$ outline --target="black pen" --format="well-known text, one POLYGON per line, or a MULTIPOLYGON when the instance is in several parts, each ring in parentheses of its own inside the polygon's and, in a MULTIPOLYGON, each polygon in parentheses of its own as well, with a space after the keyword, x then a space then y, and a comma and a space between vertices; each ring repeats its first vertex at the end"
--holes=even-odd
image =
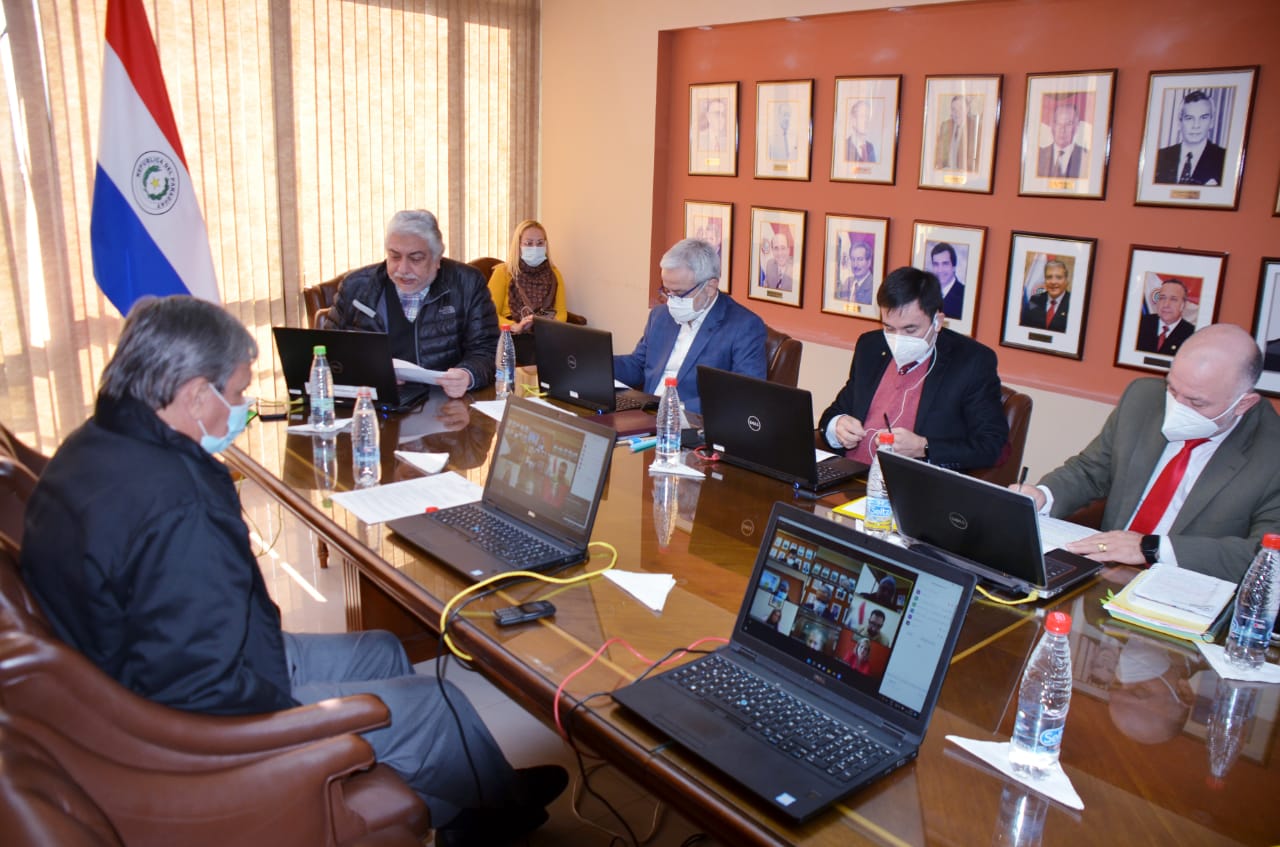
POLYGON ((1027 466, 1023 466, 1019 475, 1018 484, 1020 487, 1025 484, 1028 475, 1029 469, 1027 466))
POLYGON ((889 418, 888 418, 887 411, 884 415, 884 419, 886 424, 887 431, 892 435, 892 426, 889 418))

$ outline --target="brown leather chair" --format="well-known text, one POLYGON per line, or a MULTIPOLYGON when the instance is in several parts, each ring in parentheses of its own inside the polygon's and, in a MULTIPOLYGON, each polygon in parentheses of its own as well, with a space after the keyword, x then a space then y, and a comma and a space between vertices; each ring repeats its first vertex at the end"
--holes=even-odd
POLYGON ((351 844, 383 831, 406 832, 419 838, 430 828, 424 803, 386 765, 376 765, 368 743, 354 734, 385 726, 390 716, 383 702, 371 695, 358 695, 261 715, 220 718, 168 708, 133 694, 50 633, 50 626, 19 576, 14 548, 0 543, 0 713, 48 752, 100 808, 125 844, 261 844, 274 847, 351 844))
POLYGON ((317 328, 319 319, 336 301, 338 287, 348 272, 344 272, 336 277, 313 286, 305 286, 302 290, 303 303, 308 319, 309 327, 317 328))
POLYGON ((1009 430, 1008 439, 998 462, 989 468, 971 470, 970 475, 1000 485, 1008 485, 1016 483, 1022 466, 1033 403, 1031 397, 1001 385, 1002 404, 1009 430))
POLYGON ((803 346, 801 342, 783 333, 766 326, 767 331, 765 349, 767 367, 765 376, 768 381, 795 387, 798 383, 798 378, 803 346))
POLYGON ((8 428, 0 423, 0 538, 7 539, 15 548, 21 545, 26 503, 40 475, 49 459, 17 439, 8 428))

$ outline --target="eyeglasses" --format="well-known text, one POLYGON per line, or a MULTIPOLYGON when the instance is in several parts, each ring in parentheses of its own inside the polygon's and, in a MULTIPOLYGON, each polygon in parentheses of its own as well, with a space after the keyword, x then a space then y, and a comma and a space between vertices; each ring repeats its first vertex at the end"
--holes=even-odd
POLYGON ((696 285, 684 292, 675 292, 668 289, 664 286, 660 286, 658 293, 659 298, 664 302, 669 298, 673 297, 682 298, 689 298, 694 296, 708 282, 712 280, 706 279, 696 284, 696 285))

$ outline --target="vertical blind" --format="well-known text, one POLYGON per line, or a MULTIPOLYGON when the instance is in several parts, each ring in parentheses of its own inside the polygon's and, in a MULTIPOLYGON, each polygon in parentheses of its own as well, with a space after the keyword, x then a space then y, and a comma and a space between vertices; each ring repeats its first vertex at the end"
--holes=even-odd
MULTIPOLYGON (((261 350, 256 371, 260 391, 276 390, 270 326, 303 323, 300 289, 380 258, 384 223, 399 208, 428 208, 439 216, 449 257, 504 256, 513 225, 536 211, 539 0, 145 0, 191 176, 204 212, 224 305, 253 331, 261 350)), ((46 453, 89 414, 99 377, 124 320, 98 291, 93 275, 88 231, 97 146, 106 0, 2 0, 0 128, 0 384, 0 421, 46 453)))

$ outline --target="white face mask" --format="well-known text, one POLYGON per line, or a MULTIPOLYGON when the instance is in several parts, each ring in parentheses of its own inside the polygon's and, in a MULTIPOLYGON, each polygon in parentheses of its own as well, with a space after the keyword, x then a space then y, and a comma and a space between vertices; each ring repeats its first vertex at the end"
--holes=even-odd
POLYGON ((546 246, 522 246, 520 249, 521 258, 523 262, 531 267, 537 267, 547 260, 546 246))
POLYGON ((691 289, 690 296, 682 296, 668 295, 666 304, 670 315, 677 324, 689 323, 694 320, 714 303, 714 298, 702 309, 697 309, 692 305, 701 292, 702 288, 711 281, 707 280, 691 289))
POLYGON ((899 368, 907 366, 925 359, 931 350, 936 339, 936 320, 924 337, 917 337, 899 333, 884 332, 885 338, 895 361, 899 368), (935 333, 931 339, 930 333, 935 333))
POLYGON ((1129 639, 1121 650, 1118 659, 1116 671, 1116 680, 1122 684, 1132 684, 1161 677, 1171 667, 1171 660, 1168 652, 1142 639, 1129 639))
POLYGON ((1211 419, 1204 416, 1193 409, 1177 401, 1170 392, 1166 392, 1166 399, 1162 432, 1168 441, 1183 441, 1196 438, 1208 438, 1217 434, 1220 427, 1219 421, 1231 412, 1243 397, 1244 393, 1239 396, 1220 414, 1211 419))

